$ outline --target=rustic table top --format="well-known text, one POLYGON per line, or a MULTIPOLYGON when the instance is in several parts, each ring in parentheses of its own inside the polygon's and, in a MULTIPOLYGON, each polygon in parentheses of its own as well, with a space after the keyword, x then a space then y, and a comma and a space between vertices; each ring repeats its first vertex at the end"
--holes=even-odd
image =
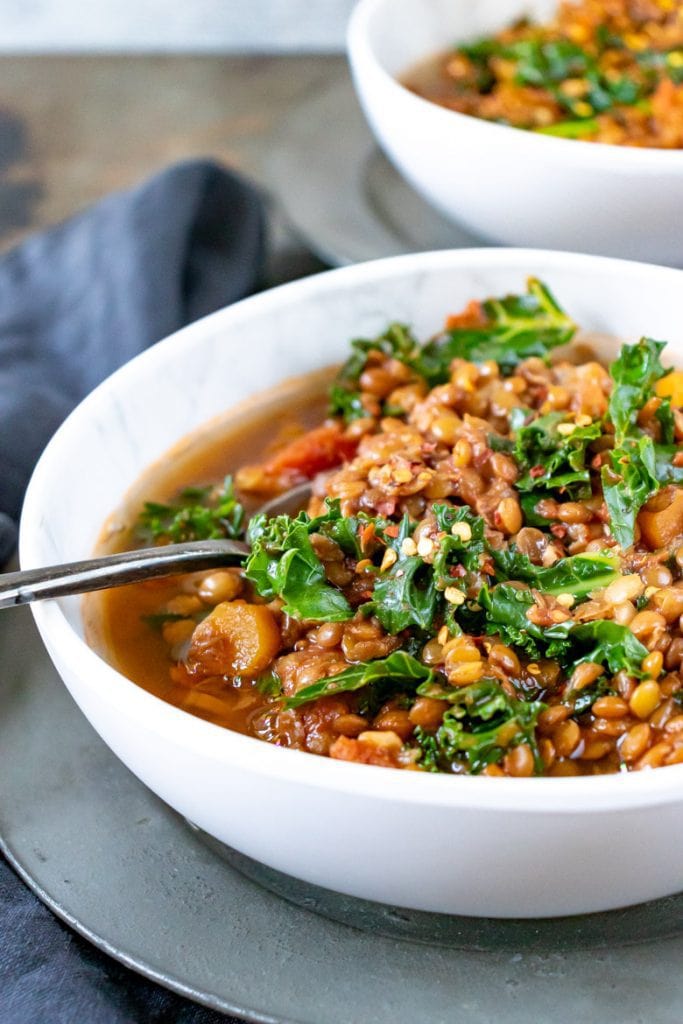
MULTIPOLYGON (((263 165, 272 136, 291 110, 348 73, 343 57, 98 56, 78 57, 0 57, 0 247, 6 249, 28 233, 57 223, 105 194, 129 186, 171 162, 195 156, 212 156, 258 181, 263 181, 263 165)), ((277 260, 270 278, 280 280, 318 268, 284 232, 276 217, 277 260)))

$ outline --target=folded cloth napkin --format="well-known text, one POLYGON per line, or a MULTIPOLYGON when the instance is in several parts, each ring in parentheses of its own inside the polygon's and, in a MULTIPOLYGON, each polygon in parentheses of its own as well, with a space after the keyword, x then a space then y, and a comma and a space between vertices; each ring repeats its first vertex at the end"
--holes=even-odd
POLYGON ((244 181, 209 161, 191 161, 174 165, 133 190, 111 196, 55 229, 30 239, 0 260, 0 566, 15 542, 14 528, 30 473, 46 442, 74 405, 109 373, 151 344, 180 327, 251 292, 257 283, 263 252, 263 210, 256 192, 244 181))
MULTIPOLYGON (((108 198, 51 231, 32 238, 0 260, 0 567, 13 549, 23 493, 36 460, 52 433, 72 408, 90 390, 119 365, 172 331, 255 290, 261 273, 264 244, 264 215, 260 199, 252 186, 210 161, 192 161, 172 166, 135 189, 108 198)), ((226 1018, 189 1003, 130 973, 76 937, 37 902, 0 857, 0 1024, 57 1024, 80 1020, 93 1024, 127 1024, 159 1021, 168 1024, 206 1024, 226 1018)))

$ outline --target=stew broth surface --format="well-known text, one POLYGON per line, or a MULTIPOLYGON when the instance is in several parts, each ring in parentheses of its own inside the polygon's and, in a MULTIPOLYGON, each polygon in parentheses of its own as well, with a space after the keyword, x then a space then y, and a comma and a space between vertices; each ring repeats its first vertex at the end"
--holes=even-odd
MULTIPOLYGON (((140 546, 133 530, 143 501, 169 502, 185 487, 212 485, 248 462, 259 460, 326 418, 327 390, 335 368, 326 368, 288 381, 248 402, 182 440, 138 480, 127 496, 122 508, 111 516, 96 549, 98 554, 114 553, 140 546)), ((191 594, 204 573, 155 580, 95 593, 84 597, 84 616, 88 642, 122 674, 161 699, 214 723, 246 734, 250 719, 267 705, 251 681, 244 682, 244 689, 213 680, 190 687, 171 679, 169 649, 160 631, 150 628, 149 618, 184 588, 191 594)), ((240 493, 239 497, 248 513, 253 513, 262 502, 240 493)))

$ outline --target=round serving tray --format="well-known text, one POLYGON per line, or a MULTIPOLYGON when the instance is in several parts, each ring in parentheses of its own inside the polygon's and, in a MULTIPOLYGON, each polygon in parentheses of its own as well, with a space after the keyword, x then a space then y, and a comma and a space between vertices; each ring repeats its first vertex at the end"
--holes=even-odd
POLYGON ((402 253, 477 246, 488 244, 439 215, 404 180, 383 155, 375 143, 356 99, 350 79, 345 76, 297 106, 279 127, 262 170, 268 184, 293 226, 310 248, 328 264, 341 265, 402 253))
POLYGON ((196 834, 128 772, 92 731, 50 665, 26 608, 0 615, 0 745, 3 767, 0 777, 0 846, 25 880, 52 910, 98 947, 148 977, 201 1003, 251 1020, 276 1024, 352 1024, 372 1019, 375 1024, 489 1024, 504 1012, 506 1024, 552 1019, 555 1024, 589 1024, 610 1019, 623 1023, 674 1024, 683 1014, 683 897, 678 897, 619 912, 557 921, 499 922, 416 914, 338 896, 275 873, 196 834))

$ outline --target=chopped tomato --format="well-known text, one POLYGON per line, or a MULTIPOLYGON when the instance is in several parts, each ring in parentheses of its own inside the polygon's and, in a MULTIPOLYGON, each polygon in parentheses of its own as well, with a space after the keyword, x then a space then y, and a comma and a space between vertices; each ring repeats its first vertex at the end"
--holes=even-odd
POLYGON ((333 423, 323 425, 296 438, 265 463, 263 468, 268 475, 278 475, 288 470, 308 480, 324 470, 330 469, 353 457, 358 445, 358 440, 345 435, 340 425, 333 423))
POLYGON ((445 326, 446 330, 483 326, 488 321, 481 302, 475 300, 470 301, 462 312, 458 314, 452 314, 447 317, 445 326))

